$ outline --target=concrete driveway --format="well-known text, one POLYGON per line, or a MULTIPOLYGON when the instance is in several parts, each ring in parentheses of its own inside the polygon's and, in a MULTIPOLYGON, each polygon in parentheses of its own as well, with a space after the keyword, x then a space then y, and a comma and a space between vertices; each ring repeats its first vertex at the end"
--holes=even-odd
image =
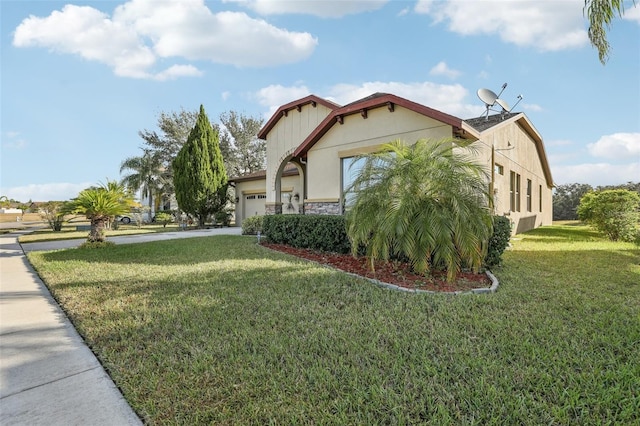
MULTIPOLYGON (((203 237, 217 235, 241 235, 241 227, 228 227, 226 228, 200 229, 192 230, 142 234, 108 237, 107 240, 112 241, 117 244, 129 244, 156 241, 184 238, 203 237)), ((25 243, 21 244, 25 253, 33 251, 45 251, 72 248, 77 247, 86 241, 86 239, 76 239, 72 240, 66 240, 30 243, 25 243)))

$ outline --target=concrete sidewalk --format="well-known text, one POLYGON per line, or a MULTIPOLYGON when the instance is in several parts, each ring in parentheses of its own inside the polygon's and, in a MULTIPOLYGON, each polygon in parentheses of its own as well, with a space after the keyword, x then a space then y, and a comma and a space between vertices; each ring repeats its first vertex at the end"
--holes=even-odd
MULTIPOLYGON (((0 425, 141 425, 142 423, 125 400, 97 359, 76 331, 27 260, 24 252, 38 250, 52 250, 76 247, 83 243, 84 239, 25 244, 21 247, 17 240, 19 236, 33 230, 21 230, 14 233, 0 235, 0 425)), ((108 238, 118 244, 127 244, 181 238, 200 237, 225 234, 238 235, 242 232, 240 228, 212 229, 136 235, 108 238)))
POLYGON ((0 236, 0 425, 142 425, 141 421, 130 407, 96 358, 68 320, 28 262, 16 238, 27 230, 0 236))

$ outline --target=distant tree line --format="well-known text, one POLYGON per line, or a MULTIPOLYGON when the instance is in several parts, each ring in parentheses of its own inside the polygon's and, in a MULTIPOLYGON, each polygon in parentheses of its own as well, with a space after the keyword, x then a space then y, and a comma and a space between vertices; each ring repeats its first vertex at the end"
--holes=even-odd
POLYGON ((598 192, 608 190, 616 190, 620 189, 632 191, 640 194, 640 183, 629 182, 619 185, 610 185, 593 187, 588 184, 574 183, 559 185, 555 188, 553 196, 553 220, 578 220, 578 207, 583 196, 594 191, 598 192))

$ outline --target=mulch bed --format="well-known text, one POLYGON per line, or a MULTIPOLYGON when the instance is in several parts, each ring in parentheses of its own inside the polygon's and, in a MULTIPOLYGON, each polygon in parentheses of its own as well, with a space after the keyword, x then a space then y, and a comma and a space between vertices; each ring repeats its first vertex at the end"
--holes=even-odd
POLYGON ((444 292, 469 291, 476 288, 486 288, 491 286, 491 280, 483 273, 478 274, 467 272, 460 273, 455 281, 450 283, 446 281, 446 273, 441 271, 434 271, 428 276, 417 275, 412 272, 409 264, 395 261, 391 262, 376 262, 374 272, 370 271, 365 257, 355 257, 349 254, 342 254, 323 252, 299 248, 279 244, 261 243, 267 248, 309 260, 347 272, 409 289, 415 289, 444 292))

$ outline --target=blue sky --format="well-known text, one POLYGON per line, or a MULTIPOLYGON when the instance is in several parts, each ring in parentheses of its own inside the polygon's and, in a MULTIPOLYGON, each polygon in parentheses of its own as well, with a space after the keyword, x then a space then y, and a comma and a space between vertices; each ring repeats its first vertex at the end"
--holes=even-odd
POLYGON ((241 1, 165 0, 99 1, 1 1, 1 169, 0 194, 23 201, 65 200, 73 197, 86 186, 120 178, 119 165, 125 157, 141 155, 139 130, 155 130, 160 111, 197 110, 202 103, 212 121, 219 123, 219 114, 232 110, 267 119, 280 105, 312 93, 343 105, 376 92, 390 92, 464 119, 480 116, 485 108, 475 93, 480 87, 499 92, 503 83, 509 83, 501 98, 513 105, 520 94, 524 97, 515 110, 525 112, 544 139, 555 183, 617 184, 640 179, 640 8, 629 1, 624 18, 615 20, 608 36, 613 52, 604 67, 587 39, 583 0, 544 1, 287 1, 251 0, 241 1))

